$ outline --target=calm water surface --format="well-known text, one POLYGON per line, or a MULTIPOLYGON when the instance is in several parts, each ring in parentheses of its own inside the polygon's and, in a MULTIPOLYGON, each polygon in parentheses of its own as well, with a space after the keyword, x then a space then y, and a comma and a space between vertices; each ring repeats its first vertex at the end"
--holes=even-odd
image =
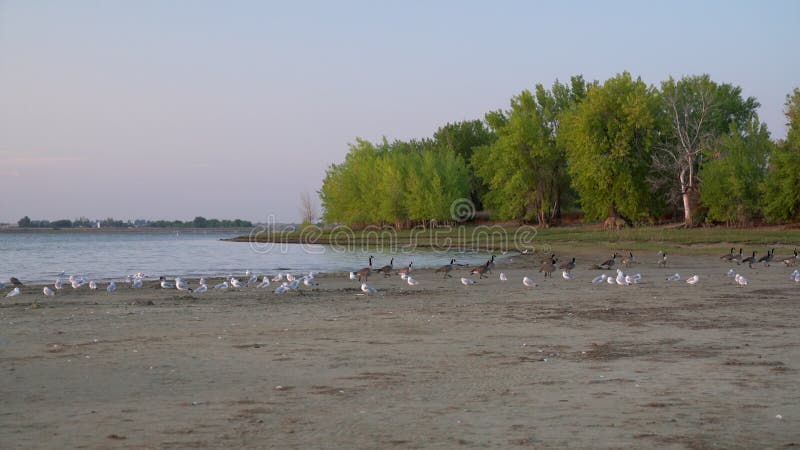
POLYGON ((393 253, 376 249, 355 249, 343 251, 324 246, 304 246, 293 244, 252 246, 247 243, 226 242, 219 239, 233 237, 237 234, 210 233, 178 233, 173 231, 161 233, 110 232, 106 233, 0 233, 0 280, 7 281, 10 276, 16 276, 24 282, 51 282, 62 272, 100 280, 119 280, 130 274, 142 272, 151 277, 200 276, 235 275, 241 277, 246 270, 265 274, 288 270, 298 273, 313 271, 327 272, 356 270, 366 266, 368 254, 377 257, 373 265, 378 268, 388 263, 390 258, 395 257, 394 268, 400 268, 413 259, 415 267, 431 267, 448 263, 450 257, 457 258, 458 263, 479 264, 488 259, 489 254, 472 252, 446 252, 416 249, 412 252, 393 253))

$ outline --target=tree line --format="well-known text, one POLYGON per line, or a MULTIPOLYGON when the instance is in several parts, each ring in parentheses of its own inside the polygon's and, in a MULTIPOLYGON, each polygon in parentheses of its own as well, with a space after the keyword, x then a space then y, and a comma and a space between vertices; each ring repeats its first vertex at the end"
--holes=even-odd
POLYGON ((227 219, 207 219, 201 216, 196 217, 191 221, 169 220, 161 220, 151 221, 142 219, 123 221, 112 218, 108 218, 103 220, 91 220, 84 217, 75 220, 63 219, 53 221, 45 220, 33 220, 25 216, 16 223, 21 228, 135 228, 139 228, 143 227, 152 228, 250 228, 254 225, 249 221, 238 219, 231 220, 227 219))
POLYGON ((659 87, 649 86, 625 71, 603 82, 586 82, 581 75, 572 77, 568 83, 555 82, 549 89, 540 84, 511 98, 509 109, 487 112, 482 120, 463 121, 442 126, 428 139, 374 143, 356 138, 342 163, 329 166, 319 192, 326 222, 352 225, 391 224, 401 227, 429 219, 447 220, 452 217, 451 204, 459 199, 469 199, 479 209, 488 210, 494 219, 530 222, 545 226, 559 223, 565 212, 580 212, 587 221, 605 220, 606 226, 655 223, 680 218, 687 227, 711 222, 732 225, 800 220, 800 91, 796 88, 787 96, 785 112, 789 129, 786 139, 774 141, 756 113, 760 105, 754 97, 743 97, 741 87, 712 80, 709 75, 695 75, 663 81, 659 87))

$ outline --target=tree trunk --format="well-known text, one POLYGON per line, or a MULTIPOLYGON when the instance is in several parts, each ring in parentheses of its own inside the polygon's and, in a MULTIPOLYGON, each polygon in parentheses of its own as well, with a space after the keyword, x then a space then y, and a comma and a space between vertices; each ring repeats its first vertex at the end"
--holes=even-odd
POLYGON ((696 224, 696 213, 699 202, 699 196, 697 190, 693 185, 684 190, 682 195, 684 208, 684 227, 694 227, 696 224))

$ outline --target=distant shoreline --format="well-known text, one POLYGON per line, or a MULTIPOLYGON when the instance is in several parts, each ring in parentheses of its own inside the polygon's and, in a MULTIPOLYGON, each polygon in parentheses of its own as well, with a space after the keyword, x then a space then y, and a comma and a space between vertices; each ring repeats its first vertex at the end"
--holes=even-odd
POLYGON ((88 228, 26 228, 10 227, 8 228, 0 228, 0 233, 101 233, 173 233, 177 232, 182 233, 200 234, 205 233, 248 233, 252 228, 165 228, 143 227, 136 228, 118 227, 88 228))

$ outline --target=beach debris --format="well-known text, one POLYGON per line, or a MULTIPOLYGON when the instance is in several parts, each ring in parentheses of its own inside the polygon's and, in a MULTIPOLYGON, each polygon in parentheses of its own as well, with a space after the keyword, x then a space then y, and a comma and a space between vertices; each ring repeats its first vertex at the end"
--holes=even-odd
POLYGON ((777 414, 775 417, 776 419, 781 420, 783 418, 781 414, 777 414))
POLYGON ((730 277, 735 277, 737 275, 734 270, 734 269, 731 268, 727 273, 727 276, 730 277))

